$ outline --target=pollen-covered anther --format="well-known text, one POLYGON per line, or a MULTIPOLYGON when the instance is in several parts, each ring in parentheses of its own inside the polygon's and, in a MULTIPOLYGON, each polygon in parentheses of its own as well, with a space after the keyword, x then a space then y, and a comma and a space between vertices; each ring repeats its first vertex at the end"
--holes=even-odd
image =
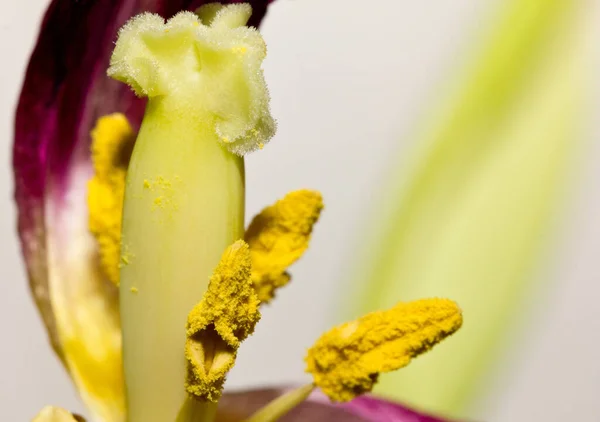
POLYGON ((230 5, 210 4, 200 8, 196 14, 182 11, 166 22, 160 16, 147 13, 136 16, 121 29, 107 75, 130 85, 137 95, 168 101, 174 97, 178 113, 185 112, 191 120, 201 121, 211 128, 214 141, 222 143, 230 152, 241 155, 259 148, 259 144, 268 142, 275 132, 275 123, 269 112, 269 96, 261 67, 266 54, 266 49, 263 39, 257 30, 245 26, 252 12, 249 4, 234 4, 230 5))
POLYGON ((332 401, 341 402, 349 401, 361 394, 371 391, 378 378, 379 373, 393 371, 408 365, 413 358, 429 350, 436 344, 459 329, 462 324, 462 312, 455 302, 445 299, 425 299, 407 303, 399 303, 390 310, 371 313, 357 320, 338 326, 321 336, 308 352, 305 359, 307 366, 305 370, 313 375, 314 382, 332 401))
POLYGON ((126 171, 135 139, 135 135, 125 116, 118 113, 101 117, 91 133, 92 139, 92 158, 94 174, 88 185, 89 229, 98 242, 101 266, 106 275, 113 283, 118 284, 119 278, 121 224, 126 171))
POLYGON ((323 208, 323 202, 321 194, 317 191, 305 190, 298 190, 287 194, 284 198, 264 209, 254 218, 245 233, 245 240, 249 243, 252 260, 252 281, 261 302, 268 302, 273 299, 276 290, 288 283, 291 277, 287 272, 287 268, 301 257, 308 247, 313 227, 317 221, 323 208))
POLYGON ((189 313, 187 325, 185 355, 188 365, 188 373, 186 383, 186 389, 195 399, 216 402, 220 397, 227 373, 233 367, 239 344, 252 333, 256 324, 260 318, 259 306, 260 302, 251 284, 251 259, 248 245, 240 239, 226 249, 210 280, 208 289, 200 303, 189 313))

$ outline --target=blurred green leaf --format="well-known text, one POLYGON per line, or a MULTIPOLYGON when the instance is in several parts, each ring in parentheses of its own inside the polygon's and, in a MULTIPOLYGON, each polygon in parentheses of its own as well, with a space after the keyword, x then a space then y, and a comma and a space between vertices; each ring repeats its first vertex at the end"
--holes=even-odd
POLYGON ((513 0, 503 3, 491 32, 441 103, 424 121, 423 129, 417 134, 413 156, 395 161, 407 164, 392 173, 391 181, 377 207, 358 269, 353 274, 358 299, 351 310, 355 314, 389 307, 398 301, 427 297, 447 297, 457 301, 463 309, 465 322, 460 332, 406 369, 384 377, 375 391, 426 409, 460 417, 485 386, 485 377, 506 343, 506 334, 523 315, 522 299, 532 286, 533 270, 552 234, 552 230, 582 137, 579 132, 585 95, 586 39, 577 23, 581 15, 577 0, 513 0))

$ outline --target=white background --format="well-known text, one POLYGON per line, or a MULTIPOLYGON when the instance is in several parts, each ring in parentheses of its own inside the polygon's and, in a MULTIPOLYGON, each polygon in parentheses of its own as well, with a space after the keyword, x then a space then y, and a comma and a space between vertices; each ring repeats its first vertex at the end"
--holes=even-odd
MULTIPOLYGON (((411 145, 407 135, 435 96, 435 89, 485 26, 492 6, 497 0, 369 0, 277 0, 262 27, 270 52, 265 68, 273 99, 273 111, 279 121, 279 134, 265 150, 247 159, 248 209, 249 216, 288 191, 305 186, 323 191, 327 206, 307 256, 293 269, 295 281, 264 314, 256 335, 243 346, 229 385, 236 386, 303 381, 302 364, 303 349, 338 317, 334 305, 343 290, 345 268, 352 260, 360 238, 353 230, 367 216, 369 195, 376 187, 391 154, 411 145)), ((589 154, 581 164, 568 215, 553 261, 542 270, 545 288, 538 303, 532 303, 534 317, 526 333, 505 360, 490 397, 471 414, 473 420, 527 422, 600 421, 600 165, 600 122, 590 130, 589 154)), ((3 1, 0 16, 1 67, 0 156, 0 334, 0 420, 27 421, 44 405, 55 404, 77 411, 83 411, 66 376, 51 351, 29 294, 15 234, 15 210, 12 201, 12 175, 10 167, 13 112, 28 56, 33 45, 46 0, 3 1)))

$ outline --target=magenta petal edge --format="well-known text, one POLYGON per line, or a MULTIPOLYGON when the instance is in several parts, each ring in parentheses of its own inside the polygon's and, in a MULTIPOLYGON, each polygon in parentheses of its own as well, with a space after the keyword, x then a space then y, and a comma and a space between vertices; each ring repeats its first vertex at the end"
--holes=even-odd
MULTIPOLYGON (((116 112, 124 113, 135 128, 139 127, 146 102, 135 97, 128 87, 107 77, 106 72, 118 30, 130 17, 145 11, 157 13, 167 18, 182 10, 192 10, 208 2, 200 0, 115 0, 98 1, 90 0, 69 1, 53 0, 45 13, 38 38, 28 65, 16 112, 13 151, 13 163, 16 201, 18 210, 18 230, 32 293, 46 325, 54 349, 61 357, 61 351, 50 301, 49 264, 46 227, 53 222, 48 213, 47 200, 50 194, 57 210, 64 204, 68 209, 69 201, 85 200, 85 192, 68 193, 68 175, 75 169, 90 169, 90 132, 99 116, 116 112)), ((269 0, 251 1, 253 12, 249 24, 257 27, 265 14, 269 0)))
MULTIPOLYGON (((294 409, 280 420, 280 422, 318 422, 328 421, 351 422, 451 422, 447 420, 420 413, 396 403, 370 395, 361 396, 347 403, 335 404, 330 402, 326 396, 318 391, 310 395, 309 399, 294 409)), ((269 402, 290 389, 288 386, 279 388, 267 388, 230 392, 225 393, 219 404, 219 422, 231 422, 243 420, 269 402)))

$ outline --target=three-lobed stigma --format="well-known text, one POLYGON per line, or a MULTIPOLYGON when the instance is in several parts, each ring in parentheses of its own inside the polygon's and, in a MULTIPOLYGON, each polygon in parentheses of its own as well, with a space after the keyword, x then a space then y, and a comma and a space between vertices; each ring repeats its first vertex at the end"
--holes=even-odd
POLYGON ((276 126, 269 109, 269 96, 261 67, 266 54, 266 46, 260 34, 256 29, 245 26, 251 14, 251 7, 247 4, 228 5, 210 4, 200 8, 197 13, 181 12, 166 22, 158 15, 146 13, 134 17, 120 31, 107 75, 130 85, 137 95, 172 104, 171 112, 189 116, 190 121, 202 121, 209 135, 232 153, 242 155, 261 148, 273 136, 276 126))

